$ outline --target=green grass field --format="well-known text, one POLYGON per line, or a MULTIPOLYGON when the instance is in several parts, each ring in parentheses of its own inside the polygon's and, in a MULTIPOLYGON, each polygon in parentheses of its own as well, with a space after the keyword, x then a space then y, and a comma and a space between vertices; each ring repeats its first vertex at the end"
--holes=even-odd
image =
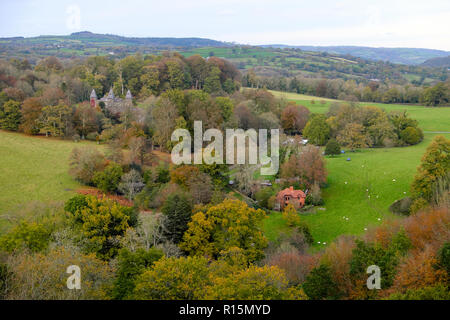
MULTIPOLYGON (((322 190, 325 203, 324 210, 316 210, 316 213, 301 216, 309 224, 317 247, 323 246, 323 242, 328 243, 341 234, 362 234, 367 226, 379 224, 386 219, 396 218, 387 208, 396 200, 409 195, 409 187, 421 158, 426 148, 436 134, 427 132, 423 141, 419 144, 411 147, 393 148, 365 149, 358 152, 349 152, 334 158, 326 157, 328 176, 328 186, 322 190), (351 161, 345 160, 351 157, 351 161)), ((422 128, 426 131, 441 131, 450 132, 450 108, 428 108, 420 106, 412 106, 376 104, 388 110, 407 110, 411 117, 418 120, 422 128)), ((318 103, 320 98, 308 96, 277 92, 272 92, 278 96, 283 96, 306 106, 313 112, 326 112, 329 106, 329 101, 325 104, 318 103), (308 104, 313 99, 317 102, 313 105, 308 104)), ((265 222, 264 227, 266 235, 272 240, 276 239, 278 234, 288 230, 280 213, 273 212, 265 222)), ((445 132, 444 137, 450 138, 450 134, 445 132)))
MULTIPOLYGON (((73 194, 80 185, 68 174, 69 164, 68 159, 73 147, 88 144, 88 142, 78 143, 50 138, 29 136, 0 130, 0 215, 9 215, 21 210, 28 202, 35 201, 48 202, 66 200, 73 194)), ((0 227, 4 224, 5 220, 0 220, 0 227)))
MULTIPOLYGON (((377 106, 386 110, 387 111, 401 111, 406 110, 410 117, 419 121, 419 126, 425 131, 439 131, 450 132, 450 107, 427 107, 415 105, 386 104, 380 103, 375 103, 361 102, 360 105, 364 106, 368 105, 377 106)), ((274 91, 269 91, 277 97, 282 97, 288 100, 291 100, 308 108, 311 112, 318 113, 323 113, 327 112, 329 107, 332 102, 343 102, 343 101, 299 94, 274 91), (314 100, 314 104, 310 102, 314 100)))

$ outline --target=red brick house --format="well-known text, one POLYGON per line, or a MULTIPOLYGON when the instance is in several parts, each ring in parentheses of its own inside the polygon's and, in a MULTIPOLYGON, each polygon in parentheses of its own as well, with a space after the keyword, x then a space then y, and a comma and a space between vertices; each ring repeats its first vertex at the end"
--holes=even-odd
POLYGON ((295 190, 291 185, 290 187, 280 191, 276 197, 278 207, 279 205, 279 210, 283 210, 288 204, 292 204, 296 209, 302 208, 303 207, 305 203, 306 195, 302 190, 295 190))

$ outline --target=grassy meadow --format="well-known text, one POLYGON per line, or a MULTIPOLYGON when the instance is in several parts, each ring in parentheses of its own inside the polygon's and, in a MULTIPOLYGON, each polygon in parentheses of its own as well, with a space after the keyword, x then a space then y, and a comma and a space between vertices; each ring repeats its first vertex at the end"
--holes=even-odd
MULTIPOLYGON (((355 152, 348 152, 339 156, 326 158, 328 174, 328 186, 322 190, 325 203, 322 210, 317 210, 313 213, 301 216, 309 225, 316 242, 314 246, 319 247, 331 241, 341 234, 361 234, 371 225, 380 224, 386 219, 398 218, 389 212, 388 207, 396 200, 408 195, 410 184, 415 174, 421 158, 427 147, 436 133, 425 133, 425 137, 422 142, 414 146, 397 148, 381 148, 365 149, 355 152)), ((450 108, 429 108, 421 106, 382 104, 371 104, 377 105, 387 110, 406 110, 411 117, 418 120, 421 128, 425 131, 434 132, 450 132, 450 108)), ((284 93, 272 91, 274 95, 285 98, 306 106, 313 112, 322 113, 326 112, 332 100, 327 98, 325 104, 319 103, 321 98, 290 93, 284 93), (316 100, 313 105, 310 100, 316 100)), ((281 231, 289 231, 280 213, 273 211, 265 222, 264 229, 269 239, 274 240, 281 231)), ((450 133, 444 133, 445 138, 450 138, 450 133)))
MULTIPOLYGON (((71 197, 80 185, 68 174, 69 164, 68 158, 73 148, 80 145, 95 144, 86 142, 81 143, 51 138, 29 136, 0 130, 0 215, 12 215, 19 211, 30 202, 35 201, 48 203, 55 201, 62 201, 71 197)), ((0 219, 0 231, 5 223, 5 219, 0 219)))

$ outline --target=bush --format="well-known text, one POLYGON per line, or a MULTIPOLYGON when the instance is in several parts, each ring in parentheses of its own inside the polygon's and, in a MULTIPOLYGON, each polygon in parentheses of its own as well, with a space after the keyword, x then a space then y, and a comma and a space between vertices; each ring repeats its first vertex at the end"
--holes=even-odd
POLYGON ((330 139, 326 145, 325 150, 325 155, 338 155, 341 153, 341 149, 339 143, 333 138, 331 139, 330 139))
POLYGON ((74 216, 76 212, 82 208, 87 207, 88 205, 87 197, 83 195, 77 195, 73 197, 66 201, 64 208, 65 211, 70 213, 74 216))
POLYGON ((440 267, 447 271, 447 272, 450 277, 450 242, 447 242, 441 247, 438 253, 438 262, 440 267))
POLYGON ((86 147, 82 148, 74 148, 70 156, 70 168, 69 173, 76 179, 86 184, 91 184, 94 174, 99 171, 102 171, 105 165, 105 160, 103 155, 96 149, 92 147, 86 147))
POLYGON ((410 209, 413 202, 411 198, 409 197, 405 197, 405 198, 398 200, 397 200, 393 203, 390 205, 389 209, 392 213, 405 215, 409 215, 410 213, 410 209))
POLYGON ((115 163, 110 163, 104 170, 100 172, 96 172, 93 177, 93 182, 98 188, 104 192, 112 192, 116 191, 120 182, 123 171, 121 166, 115 163))
POLYGON ((15 227, 11 231, 4 235, 0 239, 0 248, 6 251, 11 253, 18 250, 29 250, 33 252, 39 252, 45 250, 48 246, 50 240, 50 236, 52 232, 51 228, 43 224, 34 222, 30 222, 22 221, 15 227))
POLYGON ((293 205, 291 204, 290 204, 284 208, 282 215, 284 220, 286 220, 288 226, 294 226, 300 223, 300 217, 297 211, 293 205))
POLYGON ((91 132, 86 135, 86 140, 93 141, 97 141, 97 140, 99 136, 100 135, 96 132, 91 132))
POLYGON ((309 226, 306 222, 302 221, 298 224, 297 229, 299 230, 297 231, 303 234, 307 243, 311 246, 314 242, 314 240, 310 230, 309 226))
POLYGON ((307 195, 307 196, 305 200, 305 204, 317 206, 325 204, 322 198, 321 191, 319 184, 316 181, 312 186, 310 191, 307 195))
POLYGON ((423 131, 418 128, 412 127, 408 127, 406 128, 400 132, 400 137, 406 144, 413 145, 419 143, 423 138, 423 131))
POLYGON ((422 198, 418 198, 413 201, 410 207, 410 213, 413 214, 414 214, 428 207, 429 205, 428 201, 422 198))

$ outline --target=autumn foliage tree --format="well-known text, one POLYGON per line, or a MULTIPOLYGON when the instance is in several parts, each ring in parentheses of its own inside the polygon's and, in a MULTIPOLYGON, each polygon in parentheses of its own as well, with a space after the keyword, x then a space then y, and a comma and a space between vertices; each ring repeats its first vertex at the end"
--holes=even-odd
POLYGON ((445 178, 450 170, 450 140, 445 138, 444 136, 436 136, 427 148, 425 153, 422 158, 421 164, 418 168, 418 171, 411 186, 411 192, 414 198, 423 198, 428 201, 431 201, 433 196, 433 188, 436 182, 441 178, 445 178))
POLYGON ((267 240, 260 229, 259 226, 265 215, 264 211, 250 208, 244 202, 237 200, 226 200, 221 203, 206 210, 198 212, 192 216, 192 220, 189 224, 180 247, 191 255, 207 255, 211 257, 217 257, 223 251, 233 247, 237 247, 243 250, 244 254, 250 262, 256 261, 260 259, 264 256, 263 250, 267 245, 267 240))
POLYGON ((305 185, 307 187, 311 187, 315 183, 322 184, 326 182, 327 173, 324 159, 319 148, 311 145, 307 145, 301 149, 300 153, 291 155, 288 161, 285 162, 281 167, 281 178, 292 179, 298 177, 300 183, 305 185))
POLYGON ((284 130, 289 133, 301 132, 305 126, 308 120, 309 115, 309 111, 306 107, 299 105, 292 104, 288 104, 283 110, 281 114, 281 124, 284 130))

